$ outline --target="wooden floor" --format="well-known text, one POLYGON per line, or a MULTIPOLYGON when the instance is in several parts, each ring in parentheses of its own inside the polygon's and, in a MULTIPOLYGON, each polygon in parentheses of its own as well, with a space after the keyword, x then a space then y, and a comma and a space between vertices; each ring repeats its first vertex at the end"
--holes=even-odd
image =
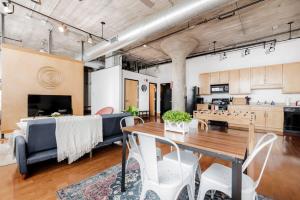
MULTIPOLYGON (((70 165, 65 162, 61 163, 57 163, 54 161, 42 163, 34 166, 31 170, 30 177, 25 180, 22 179, 15 164, 10 166, 0 167, 0 199, 7 200, 13 199, 15 200, 56 199, 56 191, 61 188, 96 174, 108 168, 121 162, 121 147, 117 145, 112 145, 96 151, 91 160, 87 155, 78 161, 70 165)), ((273 148, 271 156, 261 182, 257 190, 257 192, 275 200, 300 200, 300 137, 284 137, 280 136, 273 148)), ((228 165, 228 163, 209 157, 203 157, 201 160, 201 167, 204 171, 211 163, 216 162, 222 163, 228 165)), ((263 159, 259 157, 249 170, 249 174, 256 176, 263 159)), ((164 154, 170 149, 162 145, 164 154)), ((260 137, 261 133, 256 135, 260 137)))

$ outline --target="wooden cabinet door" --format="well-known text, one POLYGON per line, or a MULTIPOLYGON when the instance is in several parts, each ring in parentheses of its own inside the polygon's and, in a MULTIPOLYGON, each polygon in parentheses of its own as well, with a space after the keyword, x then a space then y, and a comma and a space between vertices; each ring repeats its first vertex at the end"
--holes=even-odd
POLYGON ((266 109, 263 107, 255 107, 253 108, 252 106, 251 111, 255 113, 255 128, 261 129, 265 129, 266 125, 266 109))
POLYGON ((229 72, 227 71, 223 71, 219 73, 219 80, 220 84, 228 84, 229 82, 229 72))
POLYGON ((265 82, 266 86, 270 86, 267 88, 281 88, 282 86, 282 80, 283 74, 282 76, 283 69, 282 65, 273 65, 271 66, 267 66, 266 69, 266 73, 265 82))
POLYGON ((202 95, 206 95, 210 94, 210 74, 208 73, 204 73, 206 74, 200 74, 200 94, 202 95))
POLYGON ((270 130, 275 130, 282 131, 283 129, 284 117, 284 113, 282 107, 281 109, 275 108, 276 109, 272 108, 268 110, 267 109, 266 116, 266 128, 270 130))
POLYGON ((282 92, 285 93, 300 93, 300 76, 299 78, 300 72, 300 62, 296 63, 284 64, 283 67, 283 88, 282 92))
POLYGON ((239 70, 231 70, 229 73, 229 93, 232 94, 239 94, 240 82, 240 75, 239 70))
POLYGON ((220 78, 219 74, 220 76, 219 72, 213 72, 211 73, 210 74, 210 83, 211 85, 220 84, 220 78))
POLYGON ((251 75, 250 70, 250 68, 245 68, 247 69, 240 69, 239 72, 240 84, 240 88, 239 93, 242 94, 250 94, 251 92, 250 81, 251 83, 250 79, 251 75))
POLYGON ((254 89, 261 88, 263 87, 265 83, 265 79, 266 69, 265 67, 258 67, 254 68, 251 68, 251 88, 254 89))

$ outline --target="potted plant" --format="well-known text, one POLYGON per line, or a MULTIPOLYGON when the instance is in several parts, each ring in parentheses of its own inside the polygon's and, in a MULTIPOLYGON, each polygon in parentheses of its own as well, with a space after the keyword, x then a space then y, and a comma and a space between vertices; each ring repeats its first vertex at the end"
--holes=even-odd
POLYGON ((189 123, 191 122, 192 118, 190 114, 185 112, 177 111, 167 111, 163 116, 164 123, 164 127, 165 131, 171 131, 176 132, 187 133, 189 130, 189 123))
POLYGON ((127 110, 125 111, 131 114, 133 116, 137 116, 139 111, 138 108, 137 108, 134 106, 129 106, 127 110))

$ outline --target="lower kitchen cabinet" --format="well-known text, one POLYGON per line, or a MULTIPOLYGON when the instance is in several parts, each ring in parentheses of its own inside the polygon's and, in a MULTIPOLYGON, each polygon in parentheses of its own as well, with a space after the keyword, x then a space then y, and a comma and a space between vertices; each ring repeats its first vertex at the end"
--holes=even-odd
POLYGON ((284 117, 284 115, 283 108, 271 108, 273 109, 268 109, 266 112, 266 129, 272 131, 272 130, 277 131, 283 131, 284 117))

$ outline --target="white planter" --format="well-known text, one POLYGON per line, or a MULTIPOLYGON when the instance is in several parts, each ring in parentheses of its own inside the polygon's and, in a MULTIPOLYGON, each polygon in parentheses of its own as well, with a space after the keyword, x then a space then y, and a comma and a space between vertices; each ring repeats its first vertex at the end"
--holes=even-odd
POLYGON ((184 134, 189 132, 189 123, 187 122, 177 122, 165 121, 164 124, 164 130, 166 131, 179 132, 184 134))

